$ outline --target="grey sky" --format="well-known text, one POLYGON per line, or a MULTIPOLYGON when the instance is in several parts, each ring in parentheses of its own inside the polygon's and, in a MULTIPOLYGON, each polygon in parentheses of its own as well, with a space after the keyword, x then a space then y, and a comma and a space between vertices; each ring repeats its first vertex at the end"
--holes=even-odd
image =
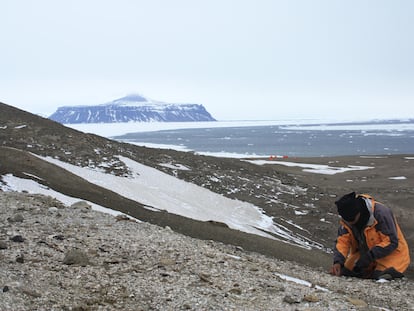
POLYGON ((408 0, 383 1, 379 0, 285 0, 210 0, 206 1, 190 0, 75 0, 67 1, 45 0, 0 0, 0 37, 2 42, 0 52, 0 101, 35 113, 50 114, 60 105, 101 104, 131 93, 139 93, 153 99, 172 102, 192 102, 202 104, 219 120, 302 118, 364 118, 414 117, 414 1, 408 0))

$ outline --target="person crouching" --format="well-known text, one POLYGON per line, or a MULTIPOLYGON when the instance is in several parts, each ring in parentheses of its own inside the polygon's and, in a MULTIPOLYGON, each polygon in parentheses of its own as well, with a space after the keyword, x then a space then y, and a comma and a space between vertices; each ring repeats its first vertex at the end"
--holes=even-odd
POLYGON ((362 278, 385 279, 401 278, 410 263, 410 258, 408 246, 403 234, 391 210, 384 205, 374 200, 371 196, 363 194, 358 195, 354 192, 345 195, 335 202, 338 212, 341 217, 340 224, 333 254, 333 259, 334 263, 331 269, 330 273, 337 276, 349 276, 362 278))

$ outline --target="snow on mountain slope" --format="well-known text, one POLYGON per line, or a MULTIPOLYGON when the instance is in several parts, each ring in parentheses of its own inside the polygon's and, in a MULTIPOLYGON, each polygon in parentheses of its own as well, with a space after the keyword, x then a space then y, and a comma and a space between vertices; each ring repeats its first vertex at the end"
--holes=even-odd
POLYGON ((338 167, 326 165, 301 163, 284 161, 264 160, 247 160, 247 162, 258 165, 271 164, 277 165, 292 166, 302 167, 304 171, 318 174, 333 175, 338 173, 342 173, 350 171, 359 170, 363 170, 372 169, 375 167, 367 166, 356 166, 348 165, 348 167, 338 167))
POLYGON ((168 103, 151 100, 139 95, 129 95, 105 104, 92 106, 69 106, 59 107, 57 111, 50 116, 49 118, 55 121, 65 124, 96 123, 142 122, 163 122, 216 121, 207 111, 202 104, 184 104, 168 103))
POLYGON ((97 185, 115 192, 125 197, 147 205, 149 209, 163 210, 186 217, 203 221, 213 221, 225 223, 231 228, 245 232, 280 240, 299 246, 307 248, 320 248, 319 244, 294 234, 284 227, 274 223, 272 218, 264 214, 262 210, 255 205, 237 200, 230 199, 209 190, 166 174, 156 169, 143 165, 125 157, 119 156, 120 160, 128 166, 134 177, 119 177, 92 169, 73 165, 48 157, 38 157, 65 169, 97 185))
MULTIPOLYGON (((81 199, 65 195, 59 192, 55 191, 48 187, 46 187, 39 183, 33 180, 16 177, 11 174, 2 175, 2 179, 5 184, 2 187, 0 183, 0 189, 3 191, 14 191, 21 192, 25 191, 29 193, 33 193, 40 194, 52 197, 69 206, 75 203, 80 201, 81 199)), ((107 208, 104 207, 89 201, 86 202, 92 207, 93 211, 94 210, 112 215, 114 216, 121 215, 131 218, 131 216, 124 214, 124 213, 107 208)))

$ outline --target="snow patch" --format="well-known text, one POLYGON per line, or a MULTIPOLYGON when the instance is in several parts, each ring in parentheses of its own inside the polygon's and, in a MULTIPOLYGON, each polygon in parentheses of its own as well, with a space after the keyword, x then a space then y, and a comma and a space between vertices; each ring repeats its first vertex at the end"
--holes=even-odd
POLYGON ((296 210, 294 211, 295 215, 299 216, 302 215, 307 215, 308 213, 308 211, 300 211, 296 210))
MULTIPOLYGON (((132 218, 132 217, 121 212, 113 210, 85 200, 68 196, 53 190, 37 182, 30 179, 25 179, 17 177, 11 174, 1 176, 4 184, 0 188, 3 191, 8 191, 27 192, 33 194, 40 194, 52 197, 56 199, 69 206, 75 203, 80 201, 84 201, 91 205, 92 209, 101 212, 115 216, 122 215, 132 218)), ((39 179, 37 176, 24 173, 29 176, 33 176, 39 179)), ((134 219, 138 221, 135 217, 134 219)))
POLYGON ((404 176, 397 176, 395 177, 390 177, 387 179, 396 180, 404 180, 408 179, 404 176))
POLYGON ((266 160, 245 160, 248 162, 258 165, 272 164, 281 165, 292 167, 300 167, 304 168, 303 171, 320 174, 333 175, 339 173, 356 170, 361 170, 372 169, 375 167, 363 166, 357 166, 339 167, 335 167, 327 165, 310 164, 280 161, 266 160))
POLYGON ((297 278, 293 277, 278 273, 275 272, 275 276, 276 275, 283 280, 295 283, 301 285, 318 289, 319 290, 326 292, 331 292, 328 289, 317 285, 315 285, 310 282, 297 278))
POLYGON ((90 182, 115 192, 125 197, 158 210, 164 210, 171 213, 202 221, 214 221, 226 223, 230 228, 282 241, 309 249, 312 247, 321 248, 320 244, 296 235, 280 225, 274 223, 272 218, 264 214, 262 209, 250 203, 227 198, 204 188, 169 175, 158 170, 144 165, 122 156, 117 156, 129 169, 134 177, 121 177, 103 173, 92 168, 80 167, 47 157, 38 157, 65 169, 85 179, 90 182))
POLYGON ((23 172, 24 175, 34 178, 38 180, 43 180, 43 179, 35 175, 29 173, 23 172))

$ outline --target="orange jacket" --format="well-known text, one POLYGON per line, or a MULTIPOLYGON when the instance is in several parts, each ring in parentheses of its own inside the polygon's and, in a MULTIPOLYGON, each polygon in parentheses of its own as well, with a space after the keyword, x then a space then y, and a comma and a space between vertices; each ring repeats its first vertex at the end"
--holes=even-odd
POLYGON ((370 213, 370 217, 362 233, 350 225, 346 221, 341 220, 335 247, 334 248, 334 262, 344 265, 347 258, 353 256, 357 253, 370 251, 377 265, 376 269, 381 271, 392 267, 402 273, 406 270, 410 263, 410 259, 408 245, 398 224, 390 209, 367 195, 358 195, 363 197, 370 213))

